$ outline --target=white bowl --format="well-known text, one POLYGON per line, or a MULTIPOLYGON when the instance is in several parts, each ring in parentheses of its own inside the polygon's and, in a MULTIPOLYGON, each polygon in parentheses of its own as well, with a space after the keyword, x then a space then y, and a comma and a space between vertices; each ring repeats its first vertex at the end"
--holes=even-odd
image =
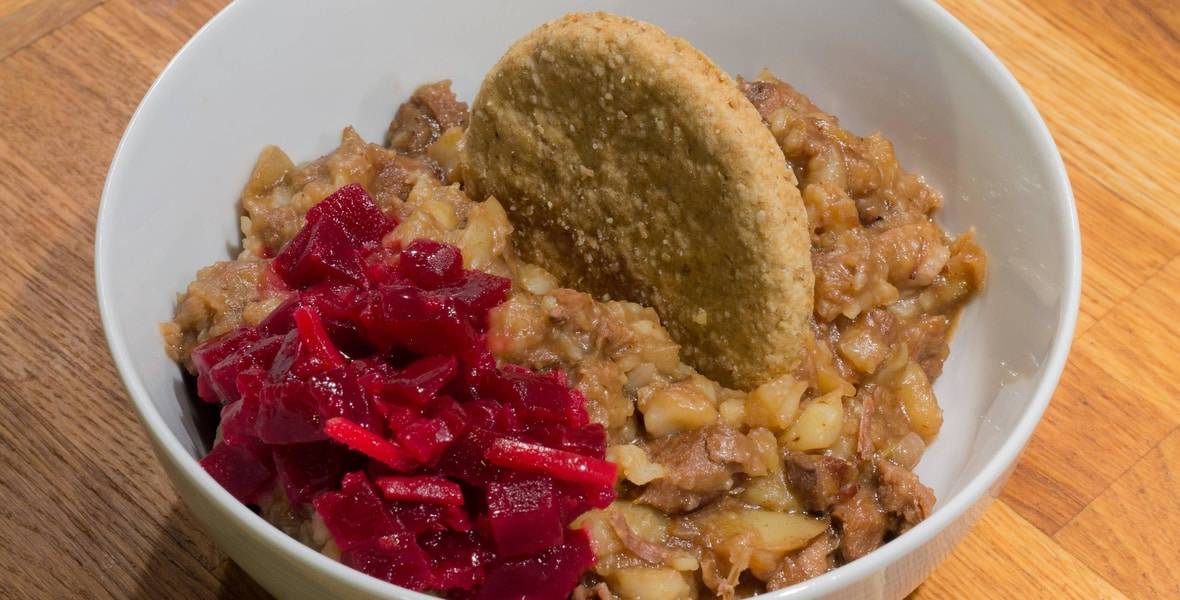
POLYGON ((484 73, 513 40, 544 21, 573 10, 603 9, 647 20, 691 41, 732 73, 754 74, 765 66, 812 97, 856 132, 884 131, 907 168, 924 174, 947 198, 939 220, 954 233, 973 225, 990 256, 990 286, 963 313, 948 362, 936 388, 945 412, 945 427, 917 470, 940 498, 928 520, 860 560, 768 597, 781 598, 899 598, 917 586, 947 554, 1002 484, 1046 407, 1067 355, 1078 306, 1081 264, 1078 224, 1067 177, 1053 142, 1039 115, 1014 79, 979 40, 932 1, 686 2, 681 0, 576 2, 332 2, 326 0, 288 3, 238 2, 225 9, 189 42, 159 77, 132 118, 110 168, 97 225, 96 268, 99 305, 113 358, 163 465, 185 501, 219 545, 268 590, 283 598, 427 598, 358 573, 297 543, 232 499, 195 462, 204 452, 195 400, 188 395, 179 368, 165 357, 156 324, 170 318, 174 299, 201 266, 226 258, 239 239, 235 201, 258 152, 265 144, 279 144, 297 159, 310 159, 335 148, 341 127, 353 123, 366 139, 379 140, 396 107, 420 83, 451 77, 461 98, 471 99, 484 73))

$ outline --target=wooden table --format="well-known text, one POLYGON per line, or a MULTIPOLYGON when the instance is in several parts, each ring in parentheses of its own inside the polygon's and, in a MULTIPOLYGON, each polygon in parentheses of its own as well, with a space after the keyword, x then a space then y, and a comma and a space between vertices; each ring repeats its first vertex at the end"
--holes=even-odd
MULTIPOLYGON (((1180 597, 1180 376, 1180 185, 1180 5, 1174 0, 952 0, 947 6, 996 51, 1030 93, 1057 140, 1070 171, 1085 237, 1085 283, 1077 337, 1060 388, 1009 484, 951 558, 915 594, 916 598, 1180 597)), ((222 5, 224 0, 0 0, 0 597, 263 598, 266 594, 212 545, 179 499, 157 464, 109 360, 96 311, 92 271, 94 218, 107 165, 127 120, 150 83, 182 43, 222 5)))

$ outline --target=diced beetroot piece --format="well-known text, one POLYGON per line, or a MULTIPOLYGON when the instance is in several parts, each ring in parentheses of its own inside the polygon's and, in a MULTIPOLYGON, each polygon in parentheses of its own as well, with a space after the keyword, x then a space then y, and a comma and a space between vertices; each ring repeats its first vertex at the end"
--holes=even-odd
POLYGON ((335 331, 340 324, 353 318, 353 304, 359 292, 356 286, 328 281, 290 295, 277 307, 260 322, 257 328, 263 335, 282 335, 295 328, 294 313, 297 308, 307 306, 319 315, 332 340, 336 342, 335 331))
POLYGON ((247 396, 236 402, 226 405, 222 408, 220 416, 221 434, 223 440, 234 445, 242 446, 253 443, 258 443, 256 431, 256 423, 258 411, 258 399, 247 396))
POLYGON ((308 501, 319 493, 334 487, 346 470, 348 459, 348 452, 339 445, 326 441, 312 443, 272 446, 276 472, 290 504, 296 507, 308 501))
POLYGON ((303 293, 294 293, 289 296, 258 323, 256 329, 263 335, 284 335, 294 328, 293 311, 302 305, 303 293))
POLYGON ((606 432, 602 425, 595 423, 591 423, 581 427, 555 427, 547 423, 530 422, 524 429, 524 436, 546 446, 600 459, 605 457, 606 439, 606 432))
POLYGON ((373 396, 360 385, 358 371, 363 371, 363 367, 355 362, 346 367, 331 370, 311 377, 308 381, 308 392, 313 397, 321 415, 325 420, 335 417, 343 417, 375 433, 382 434, 386 431, 383 416, 376 407, 373 396))
POLYGON ((616 479, 616 465, 607 461, 508 438, 498 438, 489 446, 486 457, 488 462, 505 468, 550 476, 560 480, 586 485, 613 486, 616 479))
POLYGON ((601 459, 605 459, 606 441, 607 437, 605 428, 600 423, 591 423, 579 428, 568 428, 563 431, 563 439, 560 447, 566 450, 601 459))
MULTIPOLYGON (((307 379, 317 374, 343 366, 346 361, 333 346, 323 344, 327 339, 325 335, 322 339, 311 337, 318 333, 314 329, 307 333, 295 329, 287 333, 271 365, 270 372, 273 379, 280 379, 290 376, 300 379, 307 379)), ((317 330, 322 333, 321 327, 317 330)))
POLYGON ((382 287, 358 298, 360 304, 359 319, 371 344, 380 349, 400 348, 420 355, 443 354, 454 354, 474 344, 477 337, 472 328, 445 299, 426 296, 421 290, 406 285, 394 284, 382 287))
POLYGON ((378 488, 387 500, 399 500, 421 502, 457 506, 461 506, 464 501, 463 492, 459 485, 441 476, 424 475, 414 476, 394 476, 378 478, 375 482, 378 488))
POLYGON ((464 315, 481 331, 486 328, 488 311, 505 301, 511 288, 511 280, 477 270, 466 270, 458 283, 435 291, 433 294, 447 297, 459 307, 464 315))
POLYGON ((372 576, 414 590, 423 591, 437 587, 429 559, 412 535, 404 534, 396 534, 382 537, 365 546, 343 553, 344 562, 353 568, 372 576))
POLYGON ((500 478, 502 470, 486 461, 485 455, 495 438, 495 434, 479 427, 471 426, 466 433, 448 448, 439 462, 438 468, 443 474, 481 489, 500 478))
POLYGON ((339 548, 344 551, 367 548, 378 538, 395 534, 398 530, 393 520, 363 472, 352 472, 343 476, 340 492, 323 492, 312 500, 313 506, 323 519, 327 528, 339 548))
POLYGON ((400 252, 389 248, 381 247, 365 257, 365 274, 372 286, 377 287, 383 285, 398 283, 409 283, 409 278, 400 272, 397 267, 399 260, 400 252))
POLYGON ((496 410, 493 431, 503 435, 515 435, 520 433, 522 429, 520 411, 511 406, 505 405, 500 405, 496 410))
POLYGON ((396 471, 405 472, 413 470, 416 466, 415 462, 406 451, 395 444, 365 429, 356 423, 341 417, 329 418, 322 429, 327 436, 353 450, 385 464, 396 471))
POLYGON ((498 376, 492 378, 488 386, 492 395, 502 402, 509 403, 533 417, 545 421, 576 426, 584 425, 582 418, 585 414, 584 399, 579 403, 574 400, 568 387, 556 381, 553 375, 536 373, 525 368, 514 365, 507 365, 500 369, 498 376))
POLYGON ((465 409, 457 402, 452 398, 445 396, 441 396, 433 403, 432 412, 432 417, 441 420, 450 434, 456 439, 464 434, 468 426, 468 418, 465 409))
POLYGON ((504 562, 489 568, 486 580, 474 596, 475 600, 563 600, 568 597, 587 568, 593 564, 594 557, 588 537, 582 530, 567 530, 564 543, 547 549, 533 556, 504 562))
POLYGON ((372 353, 373 349, 367 342, 359 325, 358 316, 355 311, 355 302, 362 290, 354 286, 328 282, 314 286, 300 294, 301 305, 309 307, 319 314, 324 327, 332 343, 345 354, 354 358, 366 356, 372 353))
POLYGON ((399 270, 422 288, 430 290, 458 283, 464 275, 462 257, 458 248, 451 245, 424 238, 413 241, 402 250, 399 263, 399 270))
POLYGON ((241 350, 250 346, 261 337, 258 331, 252 328, 240 328, 223 335, 203 342, 194 348, 191 353, 191 359, 198 375, 198 396, 204 400, 211 403, 226 402, 218 393, 218 389, 212 385, 207 374, 217 364, 241 350))
POLYGON ((449 530, 454 531, 469 531, 471 527, 470 519, 463 507, 459 506, 413 501, 390 501, 388 505, 391 516, 402 530, 412 533, 416 535, 428 532, 449 530))
POLYGON ((464 533, 449 531, 424 534, 421 539, 421 546, 430 557, 432 568, 438 588, 447 589, 471 590, 484 579, 484 567, 493 560, 495 555, 477 534, 472 532, 464 533))
POLYGON ((561 543, 563 527, 559 513, 554 502, 554 484, 547 476, 513 481, 491 483, 487 490, 488 515, 493 539, 501 556, 512 557, 531 555, 544 549, 561 543))
POLYGON ((424 406, 434 398, 451 380, 456 374, 458 366, 457 359, 453 356, 432 356, 415 361, 406 367, 396 376, 386 381, 382 391, 384 396, 404 401, 417 406, 424 406))
POLYGON ((469 427, 474 427, 483 429, 493 433, 497 428, 497 418, 500 404, 494 400, 488 399, 481 399, 467 403, 463 407, 468 417, 468 423, 469 427))
POLYGON ((303 344, 304 350, 317 361, 331 368, 341 367, 346 363, 346 359, 332 343, 317 312, 307 307, 298 307, 293 313, 293 318, 303 344))
POLYGON ((294 288, 305 288, 325 280, 330 280, 360 284, 364 282, 364 264, 356 246, 342 226, 332 219, 320 219, 313 223, 309 223, 281 250, 272 263, 272 267, 285 283, 294 288))
POLYGON ((375 244, 397 225, 396 221, 384 215, 361 185, 357 184, 349 184, 340 188, 309 210, 306 217, 308 224, 315 223, 324 218, 337 221, 358 245, 375 244))
MULTIPOLYGON (((566 409, 566 424, 572 427, 584 427, 590 424, 589 414, 586 408, 586 400, 584 395, 576 388, 569 388, 568 403, 566 409)), ((564 380, 564 373, 555 370, 553 373, 559 373, 564 380)))
POLYGON ((455 437, 442 419, 429 418, 415 420, 403 426, 396 434, 396 439, 403 448, 422 464, 429 464, 439 457, 446 448, 454 441, 455 437))
POLYGON ((493 392, 489 386, 498 373, 495 360, 487 345, 487 341, 484 336, 480 336, 475 343, 456 354, 459 361, 459 377, 448 387, 448 391, 457 398, 466 401, 473 401, 483 396, 492 396, 493 392))
POLYGON ((412 423, 416 421, 420 418, 421 414, 419 410, 415 408, 391 403, 380 404, 387 419, 388 428, 392 431, 399 432, 412 423))
POLYGON ((198 373, 206 371, 214 365, 232 354, 246 347, 260 339, 261 335, 255 328, 243 327, 220 336, 205 341, 197 345, 191 352, 191 360, 198 373))
POLYGON ((259 397, 255 431, 259 439, 268 444, 290 444, 318 441, 326 438, 322 430, 323 419, 317 401, 311 394, 307 383, 296 379, 289 379, 281 381, 263 384, 259 397))
POLYGON ((605 508, 616 499, 617 495, 614 488, 609 486, 585 486, 568 482, 556 482, 557 494, 557 507, 563 523, 571 522, 580 515, 592 509, 599 508, 605 508))
POLYGON ((241 502, 248 504, 257 502, 261 496, 272 488, 274 472, 248 448, 223 442, 216 445, 200 462, 203 468, 225 489, 241 502))
POLYGON ((238 373, 235 382, 235 387, 239 398, 243 398, 250 397, 256 400, 259 396, 262 388, 264 384, 270 381, 268 369, 260 366, 247 369, 238 373))
POLYGON ((238 388, 238 376, 245 371, 258 368, 269 368, 283 342, 282 336, 269 336, 248 345, 221 360, 206 371, 198 380, 198 390, 200 390, 202 380, 206 383, 205 387, 217 395, 224 404, 238 400, 241 396, 238 388))

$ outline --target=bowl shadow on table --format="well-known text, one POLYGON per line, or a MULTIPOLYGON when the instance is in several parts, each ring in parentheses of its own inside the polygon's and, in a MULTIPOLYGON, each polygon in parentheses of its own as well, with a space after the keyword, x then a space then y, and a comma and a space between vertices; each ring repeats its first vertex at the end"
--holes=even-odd
POLYGON ((167 598, 238 600, 272 600, 270 595, 212 542, 201 529, 197 521, 182 503, 176 501, 161 525, 159 535, 153 544, 137 580, 137 588, 129 597, 134 600, 156 600, 167 598))

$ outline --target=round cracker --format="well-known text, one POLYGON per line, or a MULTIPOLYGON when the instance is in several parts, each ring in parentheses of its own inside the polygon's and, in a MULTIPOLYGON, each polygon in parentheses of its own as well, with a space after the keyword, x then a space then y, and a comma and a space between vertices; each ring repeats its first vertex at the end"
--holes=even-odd
POLYGON ((792 173, 776 141, 733 80, 697 49, 651 25, 610 14, 572 14, 544 25, 514 44, 487 75, 474 101, 465 147, 464 184, 474 197, 496 196, 506 207, 515 226, 515 245, 523 257, 552 271, 563 284, 603 297, 635 301, 655 307, 675 340, 683 346, 683 359, 705 374, 729 386, 748 389, 794 369, 806 339, 814 292, 806 214, 792 173))

